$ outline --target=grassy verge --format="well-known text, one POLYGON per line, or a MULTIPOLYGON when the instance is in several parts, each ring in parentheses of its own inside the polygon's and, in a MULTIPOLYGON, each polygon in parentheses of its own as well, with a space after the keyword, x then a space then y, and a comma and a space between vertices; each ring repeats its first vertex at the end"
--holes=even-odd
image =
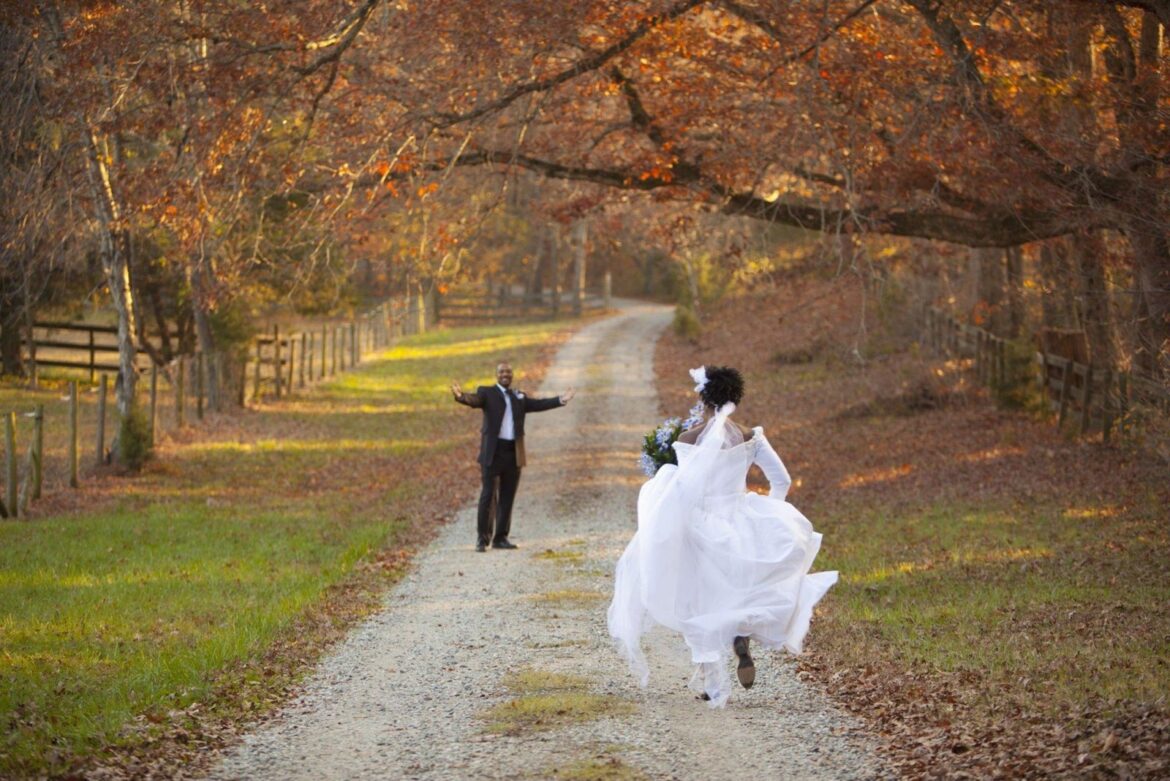
POLYGON ((1170 587, 1158 573, 1166 548, 1156 505, 1141 503, 1130 512, 1131 527, 1145 525, 1147 531, 1126 539, 1105 519, 1044 502, 1027 506, 966 506, 937 502, 917 511, 878 506, 840 508, 833 517, 844 518, 820 565, 844 573, 819 632, 818 644, 852 666, 863 668, 877 656, 964 682, 963 701, 985 714, 1013 712, 1026 707, 1055 720, 1099 701, 1123 710, 1125 703, 1154 702, 1170 688, 1166 641, 1170 587))
POLYGON ((839 359, 856 330, 856 302, 842 283, 827 296, 816 285, 731 301, 706 315, 704 336, 696 346, 669 334, 660 344, 655 363, 666 414, 681 414, 693 401, 685 369, 705 363, 732 364, 744 370, 748 392, 736 416, 747 425, 761 424, 795 479, 789 498, 825 536, 814 570, 839 569, 842 578, 819 606, 801 666, 890 742, 891 762, 907 777, 1151 777, 1170 771, 1170 642, 1170 587, 1165 563, 1170 555, 1170 484, 1159 460, 1129 443, 1066 439, 1050 421, 995 410, 989 398, 942 364, 915 354, 891 352, 863 369, 839 359), (892 410, 883 400, 900 398, 926 383, 946 387, 923 408, 892 410), (810 356, 796 365, 782 358, 777 348, 810 356), (777 311, 786 314, 776 329, 752 329, 755 323, 778 321, 777 311), (793 300, 813 302, 805 309, 790 307, 793 300))
POLYGON ((448 383, 492 382, 495 362, 507 356, 518 369, 517 387, 532 387, 554 345, 570 326, 557 323, 505 328, 456 329, 411 338, 320 389, 278 405, 217 419, 200 432, 164 444, 159 460, 138 477, 93 481, 74 509, 49 518, 0 524, 0 710, 8 726, 0 752, 0 776, 55 775, 174 739, 201 748, 217 739, 199 713, 235 721, 271 706, 322 645, 374 604, 372 596, 401 570, 406 548, 467 499, 478 484, 473 466, 478 416, 450 400, 448 383))

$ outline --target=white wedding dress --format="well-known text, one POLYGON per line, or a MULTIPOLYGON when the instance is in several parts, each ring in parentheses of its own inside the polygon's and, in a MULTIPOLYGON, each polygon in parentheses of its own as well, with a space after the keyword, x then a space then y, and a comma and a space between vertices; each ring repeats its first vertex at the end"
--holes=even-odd
POLYGON ((822 541, 807 519, 784 499, 791 481, 786 469, 758 426, 747 441, 728 417, 735 405, 728 404, 706 425, 696 444, 674 443, 679 465, 665 465, 641 487, 638 502, 638 529, 617 564, 613 599, 608 611, 608 629, 643 687, 648 683, 649 670, 640 643, 642 634, 657 623, 682 634, 697 667, 690 687, 708 695, 712 707, 724 706, 732 688, 728 665, 735 636, 748 636, 760 646, 800 653, 814 606, 837 580, 837 572, 808 573, 822 541), (746 475, 752 463, 758 464, 771 484, 769 497, 746 490, 746 475))

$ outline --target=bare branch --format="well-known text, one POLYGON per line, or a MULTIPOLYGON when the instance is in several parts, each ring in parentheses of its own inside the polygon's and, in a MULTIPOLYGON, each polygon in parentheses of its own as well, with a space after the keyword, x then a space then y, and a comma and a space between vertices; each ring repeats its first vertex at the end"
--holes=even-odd
POLYGON ((529 81, 515 86, 501 97, 475 109, 461 113, 446 113, 437 115, 441 120, 436 126, 443 128, 460 123, 474 120, 507 107, 521 97, 536 92, 546 91, 586 73, 597 70, 631 47, 648 33, 662 24, 683 15, 694 8, 705 4, 709 0, 684 0, 663 14, 641 22, 625 36, 612 45, 577 62, 570 67, 551 77, 529 81))

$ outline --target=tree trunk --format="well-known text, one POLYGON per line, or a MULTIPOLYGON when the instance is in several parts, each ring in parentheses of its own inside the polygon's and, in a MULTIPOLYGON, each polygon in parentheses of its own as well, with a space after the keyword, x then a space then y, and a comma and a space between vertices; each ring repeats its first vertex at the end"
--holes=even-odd
POLYGON ((1134 361, 1142 370, 1154 377, 1170 378, 1170 241, 1165 232, 1144 223, 1134 227, 1129 236, 1135 259, 1135 275, 1140 315, 1137 325, 1138 350, 1134 361))
POLYGON ((1068 247, 1062 239, 1055 239, 1044 242, 1041 246, 1039 265, 1039 272, 1042 286, 1041 297, 1043 327, 1063 329, 1076 329, 1080 327, 1074 300, 1075 290, 1070 267, 1068 247))
POLYGON ((13 306, 5 307, 0 327, 0 374, 24 377, 24 367, 21 352, 21 338, 22 314, 20 308, 13 306))
POLYGON ((994 248, 979 248, 969 250, 976 277, 976 300, 970 319, 974 324, 1000 335, 1006 333, 1008 316, 1004 310, 1005 286, 1004 251, 994 248))
POLYGON ((200 348, 205 357, 204 363, 207 379, 206 385, 209 407, 216 412, 223 410, 223 396, 217 363, 214 359, 217 348, 212 328, 208 303, 211 299, 209 292, 211 285, 209 263, 206 258, 199 258, 192 264, 190 282, 193 295, 193 313, 197 340, 200 348))
POLYGON ((137 330, 135 323, 135 303, 131 280, 131 265, 129 232, 122 222, 122 211, 113 191, 109 171, 95 133, 87 127, 83 135, 88 152, 87 169, 93 194, 96 215, 99 225, 100 256, 107 284, 118 319, 117 332, 119 376, 116 386, 116 399, 118 410, 124 419, 129 416, 134 405, 136 380, 137 330))
POLYGON ((573 287, 573 315, 578 316, 582 315, 586 270, 586 249, 588 226, 587 221, 583 218, 577 221, 572 230, 572 240, 574 248, 573 287))
POLYGON ((559 237, 557 228, 553 227, 549 232, 549 264, 552 312, 554 317, 559 316, 560 310, 561 278, 559 237))
POLYGON ((1020 247, 1005 249, 1004 254, 1005 275, 1008 300, 1007 337, 1013 339, 1019 338, 1023 330, 1025 318, 1025 309, 1023 297, 1023 253, 1020 247))
POLYGON ((1107 286, 1106 270, 1103 261, 1105 253, 1104 243, 1100 234, 1086 232, 1074 236, 1070 241, 1079 271, 1081 321, 1086 334, 1093 365, 1113 367, 1117 364, 1118 348, 1113 311, 1107 286))

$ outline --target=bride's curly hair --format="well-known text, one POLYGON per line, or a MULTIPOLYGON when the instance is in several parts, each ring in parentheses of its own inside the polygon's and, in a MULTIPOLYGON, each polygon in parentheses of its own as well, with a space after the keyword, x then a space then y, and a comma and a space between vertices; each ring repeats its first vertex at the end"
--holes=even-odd
POLYGON ((717 409, 729 401, 738 406, 742 399, 744 391, 744 380, 739 371, 732 367, 706 366, 707 382, 700 393, 700 397, 704 404, 717 409))

